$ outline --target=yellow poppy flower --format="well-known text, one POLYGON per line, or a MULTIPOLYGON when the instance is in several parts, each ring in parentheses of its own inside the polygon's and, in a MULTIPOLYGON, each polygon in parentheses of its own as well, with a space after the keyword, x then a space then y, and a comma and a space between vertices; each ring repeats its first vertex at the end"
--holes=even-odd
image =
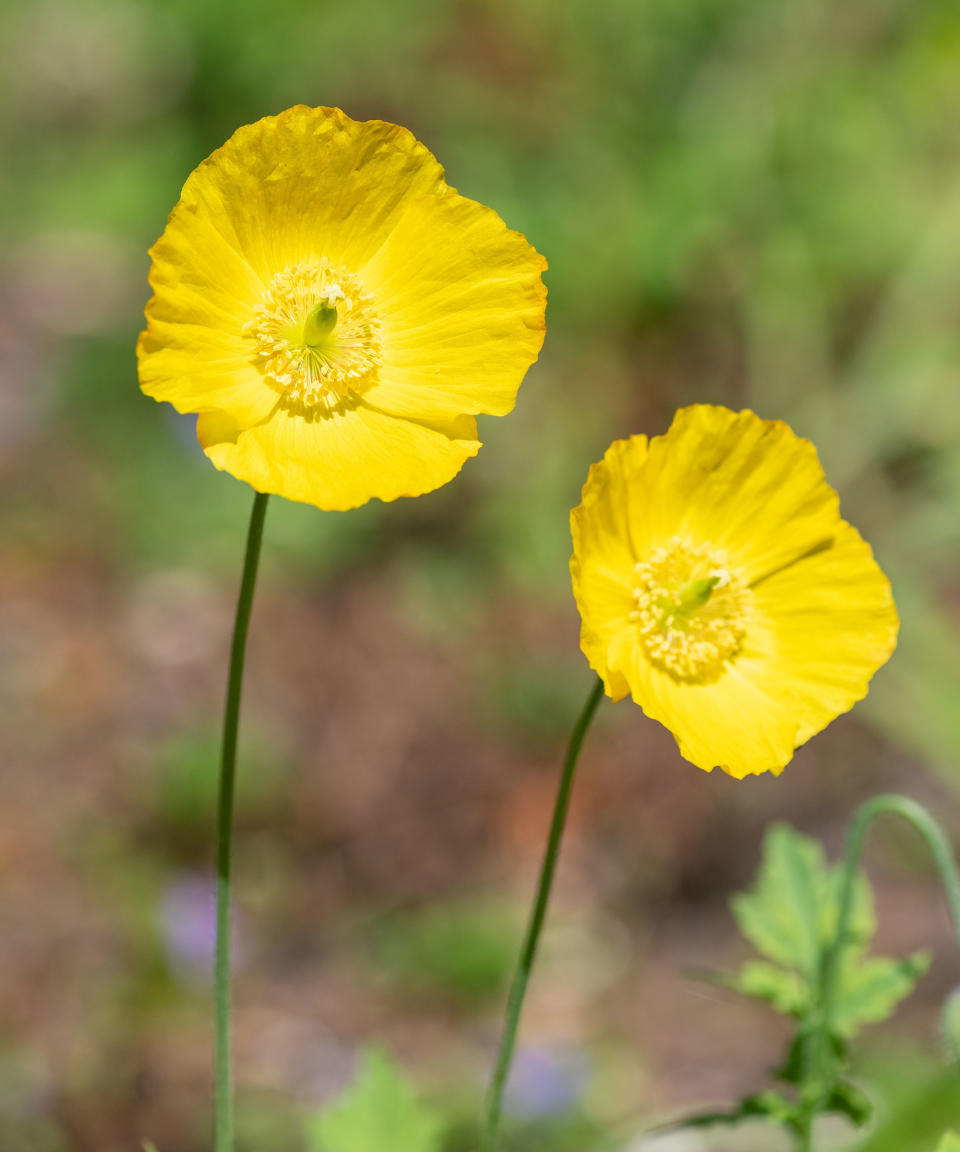
POLYGON ((141 387, 148 395, 198 415, 198 440, 213 463, 258 489, 334 510, 424 493, 447 483, 480 447, 474 415, 509 413, 526 370, 536 360, 544 337, 544 259, 492 211, 449 188, 437 160, 407 130, 381 121, 355 122, 337 109, 297 107, 240 129, 192 173, 152 255, 147 327, 137 346, 141 387))
POLYGON ((589 473, 579 506, 571 513, 573 590, 582 618, 581 647, 613 700, 630 694, 645 713, 672 730, 683 756, 707 771, 717 766, 737 778, 766 771, 780 772, 798 747, 866 694, 869 680, 895 648, 898 620, 889 583, 875 562, 869 545, 840 517, 837 495, 827 484, 813 445, 797 437, 786 424, 706 404, 680 409, 665 436, 616 441, 589 473))

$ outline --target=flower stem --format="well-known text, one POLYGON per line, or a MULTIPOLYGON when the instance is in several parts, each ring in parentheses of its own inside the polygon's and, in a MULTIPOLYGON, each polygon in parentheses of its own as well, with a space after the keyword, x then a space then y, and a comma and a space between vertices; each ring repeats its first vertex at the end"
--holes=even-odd
POLYGON ((246 642, 255 588, 268 495, 256 492, 250 517, 243 570, 232 641, 223 728, 217 823, 216 945, 215 960, 215 1152, 233 1152, 233 1094, 230 1041, 231 1030, 230 951, 230 899, 232 820, 238 731, 246 642))
POLYGON ((485 1123, 481 1143, 481 1152, 496 1152, 502 1102, 515 1045, 518 1026, 527 987, 545 917, 568 810, 576 765, 585 736, 603 693, 603 683, 598 679, 594 685, 571 734, 564 762, 536 892, 523 944, 509 993, 504 1028, 489 1093, 485 1123))
POLYGON ((925 840, 939 872, 950 909, 958 944, 960 947, 960 874, 950 845, 940 826, 925 808, 910 798, 894 794, 880 794, 863 803, 855 812, 847 839, 838 918, 835 937, 824 958, 821 980, 821 1003, 824 1028, 828 1033, 831 1026, 836 975, 840 954, 847 939, 856 878, 859 870, 863 845, 869 825, 876 816, 889 813, 899 815, 913 825, 925 840))
POLYGON ((866 834, 875 817, 885 814, 899 815, 913 825, 925 840, 939 872, 950 909, 958 944, 960 947, 960 873, 950 845, 940 826, 925 808, 910 798, 894 794, 881 794, 866 801, 855 812, 847 838, 841 883, 838 917, 834 936, 823 956, 820 970, 818 1006, 808 1048, 806 1078, 812 1079, 816 1089, 803 1116, 799 1136, 801 1152, 812 1148, 812 1132, 814 1119, 823 1109, 832 1086, 824 1070, 828 1063, 828 1050, 831 1042, 837 974, 843 949, 849 942, 849 923, 853 908, 855 888, 866 834))

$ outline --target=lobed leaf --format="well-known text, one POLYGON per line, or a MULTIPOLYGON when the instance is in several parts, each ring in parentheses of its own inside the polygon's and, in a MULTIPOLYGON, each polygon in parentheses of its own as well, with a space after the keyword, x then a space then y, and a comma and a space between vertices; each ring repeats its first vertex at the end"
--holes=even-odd
POLYGON ((763 961, 747 961, 729 984, 737 991, 746 996, 765 1001, 781 1014, 800 1016, 808 1004, 808 984, 795 972, 774 966, 763 961))
MULTIPOLYGON (((819 844, 783 824, 771 827, 764 840, 763 857, 754 889, 733 898, 732 909, 741 931, 767 961, 747 961, 730 983, 737 991, 770 1004, 777 1011, 800 1019, 812 1008, 824 952, 836 933, 840 908, 842 867, 828 868, 819 844)), ((930 959, 922 952, 903 960, 863 957, 877 927, 871 889, 865 875, 856 879, 845 944, 841 951, 834 989, 832 1024, 837 1037, 851 1038, 863 1025, 886 1019, 926 970, 930 959)))
POLYGON ((733 897, 732 910, 741 931, 761 955, 785 967, 795 969, 809 978, 814 973, 819 951, 819 925, 824 867, 822 851, 817 843, 801 836, 786 825, 776 824, 768 830, 764 840, 763 856, 755 887, 752 891, 733 897))
POLYGON ((921 951, 903 959, 873 957, 862 960, 848 953, 837 979, 837 993, 833 1008, 832 1025, 839 1034, 849 1038, 865 1024, 875 1023, 889 1018, 899 1003, 910 994, 921 976, 929 969, 930 955, 921 951))

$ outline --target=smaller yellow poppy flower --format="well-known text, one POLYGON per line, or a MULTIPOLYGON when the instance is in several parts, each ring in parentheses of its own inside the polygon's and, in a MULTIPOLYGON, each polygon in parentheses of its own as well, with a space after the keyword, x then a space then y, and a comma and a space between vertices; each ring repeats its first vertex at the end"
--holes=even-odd
POLYGON ((870 547, 839 515, 838 496, 827 484, 813 445, 795 435, 786 424, 706 404, 680 409, 665 436, 616 441, 590 471, 579 506, 571 512, 573 590, 582 619, 581 647, 614 701, 630 693, 645 713, 672 730, 683 756, 708 772, 717 766, 737 778, 767 770, 779 774, 797 747, 866 695, 869 679, 895 649, 898 620, 889 582, 875 562, 870 547))
POLYGON ((142 391, 185 412, 198 413, 198 438, 210 461, 258 489, 333 510, 428 492, 448 482, 480 448, 475 415, 509 413, 526 370, 536 360, 544 337, 544 259, 491 209, 461 196, 445 183, 439 162, 407 130, 382 121, 354 121, 338 109, 297 107, 241 128, 190 175, 160 239, 153 248, 147 326, 137 346, 142 391))

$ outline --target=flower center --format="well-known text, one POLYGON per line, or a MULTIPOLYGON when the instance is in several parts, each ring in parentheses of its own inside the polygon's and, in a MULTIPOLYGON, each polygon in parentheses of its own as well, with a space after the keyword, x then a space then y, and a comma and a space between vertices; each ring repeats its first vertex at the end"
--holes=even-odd
POLYGON ((251 320, 242 331, 253 341, 255 354, 266 379, 290 405, 331 410, 340 406, 353 394, 361 393, 375 378, 382 360, 381 321, 360 279, 323 259, 297 263, 274 276, 251 320))
POLYGON ((726 554, 709 546, 694 545, 679 537, 673 537, 666 546, 655 549, 646 561, 635 565, 636 586, 632 592, 636 608, 628 618, 637 624, 645 648, 650 660, 682 680, 695 680, 715 676, 740 648, 751 610, 753 595, 744 580, 726 567, 726 554))

